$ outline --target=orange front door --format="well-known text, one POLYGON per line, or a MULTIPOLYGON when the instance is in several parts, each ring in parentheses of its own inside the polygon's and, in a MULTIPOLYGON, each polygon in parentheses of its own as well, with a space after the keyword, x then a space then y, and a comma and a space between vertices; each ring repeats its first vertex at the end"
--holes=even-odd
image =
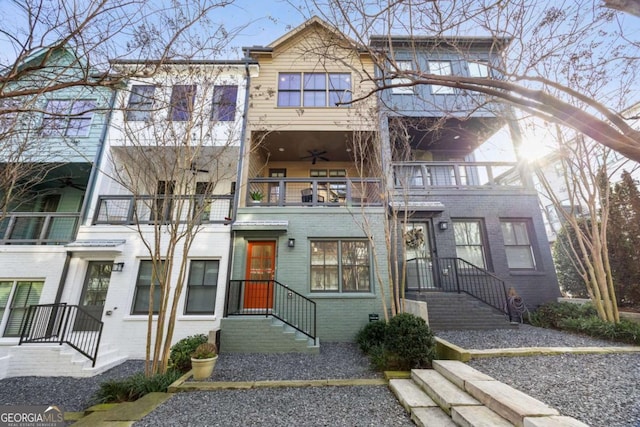
POLYGON ((246 284, 244 298, 244 307, 250 309, 261 309, 272 308, 273 302, 273 284, 275 268, 275 241, 248 241, 246 272, 246 284))

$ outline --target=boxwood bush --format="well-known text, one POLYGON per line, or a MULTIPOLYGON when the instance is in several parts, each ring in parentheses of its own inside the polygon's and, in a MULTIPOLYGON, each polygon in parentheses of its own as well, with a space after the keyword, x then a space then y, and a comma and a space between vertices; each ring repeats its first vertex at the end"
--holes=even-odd
POLYGON ((189 371, 191 368, 191 355, 200 344, 206 343, 209 340, 205 334, 197 334, 182 339, 172 346, 170 351, 169 364, 170 369, 173 369, 184 373, 189 371))
POLYGON ((370 357, 371 365, 377 370, 409 370, 413 368, 419 368, 430 367, 432 361, 435 356, 435 340, 433 334, 424 319, 408 313, 402 313, 391 318, 389 322, 379 321, 369 323, 359 332, 356 338, 361 350, 370 357))

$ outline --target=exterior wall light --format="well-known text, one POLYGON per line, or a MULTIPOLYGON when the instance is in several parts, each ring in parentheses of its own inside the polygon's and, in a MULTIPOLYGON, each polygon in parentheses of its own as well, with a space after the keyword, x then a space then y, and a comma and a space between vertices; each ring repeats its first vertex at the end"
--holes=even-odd
POLYGON ((122 272, 124 268, 124 262, 119 262, 117 263, 113 263, 112 268, 112 272, 122 272))
POLYGON ((290 248, 294 248, 295 246, 295 239, 293 238, 289 238, 288 241, 287 246, 290 248))
POLYGON ((448 222, 446 221, 440 221, 438 224, 439 230, 444 231, 448 229, 448 222))

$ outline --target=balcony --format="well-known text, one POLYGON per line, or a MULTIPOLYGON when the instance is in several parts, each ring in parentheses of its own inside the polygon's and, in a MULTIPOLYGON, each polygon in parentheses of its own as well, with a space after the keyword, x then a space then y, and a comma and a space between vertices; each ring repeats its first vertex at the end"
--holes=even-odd
POLYGON ((195 215, 199 215, 198 224, 221 224, 228 223, 231 212, 233 195, 213 195, 209 196, 187 195, 172 195, 168 196, 148 195, 135 196, 131 195, 100 195, 98 201, 97 207, 92 224, 96 225, 102 224, 115 225, 152 224, 163 223, 185 223, 193 220, 195 215))
POLYGON ((524 180, 517 163, 509 162, 399 162, 393 163, 394 185, 397 191, 401 190, 413 192, 456 189, 465 190, 492 190, 499 191, 511 189, 521 189, 525 187, 524 180))
POLYGON ((249 179, 246 200, 246 207, 261 206, 314 206, 357 207, 382 206, 382 184, 380 179, 374 178, 323 178, 257 178, 249 179))
POLYGON ((74 239, 80 216, 80 213, 38 212, 12 212, 0 221, 0 244, 5 245, 60 245, 68 243, 74 239))

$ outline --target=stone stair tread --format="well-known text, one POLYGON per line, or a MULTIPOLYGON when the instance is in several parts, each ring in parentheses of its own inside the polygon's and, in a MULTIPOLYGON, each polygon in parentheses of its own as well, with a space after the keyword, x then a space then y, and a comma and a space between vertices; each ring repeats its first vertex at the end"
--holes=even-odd
POLYGON ((419 387, 410 379, 391 379, 389 382, 389 386, 405 409, 411 413, 416 409, 422 407, 437 407, 438 405, 419 387))
POLYGON ((538 400, 506 384, 496 381, 468 381, 465 385, 466 391, 492 410, 508 420, 517 426, 522 427, 524 418, 529 417, 560 415, 558 411, 538 400))
POLYGON ((513 427, 513 424, 508 421, 485 406, 457 406, 452 408, 452 419, 456 425, 463 427, 513 427))
POLYGON ((412 372, 412 378, 443 410, 449 414, 452 406, 465 405, 480 405, 480 402, 459 388, 448 380, 441 374, 432 369, 414 369, 412 372))
POLYGON ((493 381, 493 378, 471 367, 465 363, 459 361, 449 360, 434 360, 433 365, 434 369, 450 381, 459 387, 464 390, 466 381, 493 381))
POLYGON ((455 427, 456 425, 450 417, 439 407, 430 407, 428 408, 416 408, 411 414, 412 421, 419 427, 455 427))
POLYGON ((566 416, 549 416, 545 417, 528 417, 524 419, 524 427, 589 427, 588 425, 574 418, 566 416))

